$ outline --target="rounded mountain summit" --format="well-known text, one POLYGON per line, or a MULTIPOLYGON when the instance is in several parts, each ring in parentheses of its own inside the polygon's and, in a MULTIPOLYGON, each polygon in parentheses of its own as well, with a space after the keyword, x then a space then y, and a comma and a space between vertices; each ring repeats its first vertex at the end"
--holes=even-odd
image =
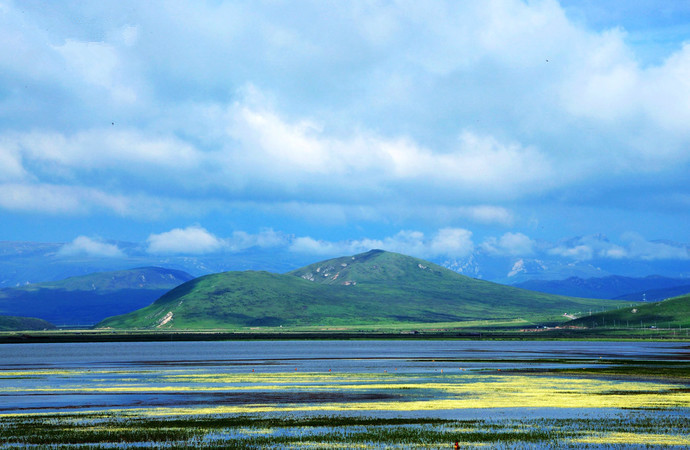
POLYGON ((431 323, 526 318, 553 319, 593 308, 613 307, 614 301, 582 299, 539 293, 471 278, 421 259, 381 250, 372 250, 361 254, 326 260, 283 274, 260 271, 226 272, 199 277, 176 287, 145 308, 123 315, 111 317, 101 322, 98 327, 137 329, 234 329, 247 327, 393 325, 397 323, 431 323))

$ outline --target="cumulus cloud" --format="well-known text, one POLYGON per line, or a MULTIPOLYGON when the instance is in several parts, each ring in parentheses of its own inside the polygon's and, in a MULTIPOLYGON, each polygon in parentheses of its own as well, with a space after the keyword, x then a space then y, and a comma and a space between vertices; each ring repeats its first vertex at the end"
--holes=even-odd
POLYGON ((64 244, 58 251, 58 256, 85 256, 111 258, 120 258, 126 256, 123 251, 113 244, 109 244, 97 239, 93 239, 85 236, 79 236, 70 243, 64 244))
MULTIPOLYGON (((462 193, 480 199, 497 195, 512 197, 519 192, 518 198, 528 192, 540 191, 553 182, 551 164, 547 156, 535 148, 523 146, 515 142, 502 142, 494 137, 463 130, 455 144, 445 152, 436 152, 406 137, 382 137, 370 132, 359 131, 346 138, 329 136, 322 125, 312 121, 302 120, 294 123, 269 110, 254 109, 242 104, 236 104, 229 110, 230 134, 236 147, 227 149, 226 164, 233 167, 242 167, 244 176, 255 182, 260 181, 283 184, 291 193, 306 189, 322 189, 331 196, 340 197, 352 191, 329 188, 331 184, 352 187, 352 180, 357 180, 354 191, 361 182, 366 189, 378 188, 385 193, 388 186, 402 186, 408 195, 416 189, 426 195, 433 191, 448 193, 452 196, 462 193)), ((494 217, 497 210, 486 209, 473 211, 477 216, 494 217)))
POLYGON ((684 135, 683 124, 690 120, 690 107, 684 102, 675 101, 679 97, 686 98, 690 93, 690 81, 683 75, 690 67, 690 44, 686 44, 658 65, 642 67, 625 41, 625 34, 620 30, 613 30, 601 35, 597 46, 579 61, 583 63, 567 84, 563 85, 564 105, 576 115, 593 118, 611 124, 621 120, 627 121, 640 117, 644 117, 665 130, 674 129, 684 135))
POLYGON ((225 242, 212 234, 205 229, 199 226, 191 226, 183 229, 177 228, 170 231, 157 234, 151 234, 147 240, 148 245, 147 252, 155 254, 199 254, 212 253, 220 250, 227 246, 225 242))
POLYGON ((219 252, 238 252, 253 248, 266 249, 275 249, 286 248, 291 244, 293 236, 269 228, 263 229, 256 233, 250 233, 240 230, 233 231, 229 237, 219 237, 197 224, 183 229, 179 228, 157 234, 151 234, 147 240, 148 245, 147 252, 154 254, 205 254, 219 252))
POLYGON ((502 235, 500 238, 492 237, 487 238, 479 247, 491 254, 515 256, 529 256, 533 254, 535 250, 536 243, 525 234, 509 232, 502 235))
POLYGON ((456 228, 444 228, 429 238, 421 232, 412 230, 404 230, 383 239, 366 239, 333 242, 314 239, 310 237, 298 237, 293 240, 289 250, 296 252, 333 256, 364 252, 373 249, 380 249, 424 258, 428 258, 441 256, 458 257, 466 256, 472 252, 474 248, 472 233, 468 230, 456 228))
POLYGON ((602 235, 592 235, 574 238, 556 245, 548 250, 548 253, 554 255, 578 261, 587 261, 595 258, 606 257, 621 258, 627 256, 626 250, 618 245, 613 243, 606 237, 602 235))
MULTIPOLYGON (((0 207, 10 213, 25 211, 84 215, 109 213, 138 218, 151 209, 153 221, 164 211, 176 219, 191 212, 246 213, 238 204, 251 204, 277 222, 329 218, 328 227, 362 221, 397 225, 401 229, 455 226, 469 221, 511 227, 532 204, 544 204, 557 214, 580 200, 584 189, 595 208, 629 203, 639 174, 647 174, 649 197, 686 199, 690 112, 690 44, 677 41, 652 63, 643 60, 623 26, 595 30, 569 16, 558 1, 493 0, 489 2, 341 2, 337 4, 261 2, 138 4, 136 8, 74 5, 47 8, 42 5, 3 3, 0 7, 0 179, 0 207)), ((606 247, 585 243, 555 246, 551 251, 577 259, 663 254, 660 248, 634 244, 606 247)), ((433 237, 401 236, 378 240, 395 248, 431 251, 433 237)), ((505 235, 485 244, 498 253, 529 249, 527 240, 505 235)), ((676 214, 687 214, 686 202, 650 202, 649 209, 668 207, 676 214)), ((254 236, 230 235, 224 245, 242 248, 253 243, 254 236)), ((319 248, 318 240, 301 244, 319 248)))
MULTIPOLYGON (((537 242, 525 234, 518 232, 507 232, 499 236, 487 236, 480 244, 475 245, 472 231, 463 228, 451 227, 441 228, 431 234, 415 230, 402 230, 392 235, 381 238, 364 237, 359 239, 330 241, 309 236, 297 236, 267 228, 254 233, 235 229, 228 237, 219 237, 198 224, 184 228, 178 228, 158 234, 151 234, 147 240, 149 254, 185 254, 196 255, 225 252, 229 253, 245 251, 251 249, 268 249, 326 258, 360 253, 375 249, 380 249, 432 260, 467 258, 478 249, 492 256, 505 256, 517 258, 550 256, 580 262, 611 259, 651 260, 690 260, 690 246, 666 242, 653 242, 636 233, 626 233, 621 238, 622 244, 613 242, 603 235, 591 235, 574 238, 554 244, 544 241, 537 242)), ((115 246, 96 239, 80 236, 71 243, 64 245, 59 253, 63 255, 85 254, 90 256, 119 257, 126 256, 115 246)))
POLYGON ((591 260, 594 256, 595 252, 590 246, 586 245, 576 245, 568 247, 559 246, 549 250, 550 254, 571 259, 578 261, 586 261, 591 260))
POLYGON ((630 232, 622 236, 623 243, 619 245, 611 242, 606 238, 600 235, 586 236, 570 240, 566 243, 554 246, 547 251, 551 254, 579 261, 585 261, 597 258, 614 259, 659 260, 684 260, 690 258, 690 250, 687 246, 662 242, 649 241, 638 233, 630 232))
POLYGON ((472 252, 474 248, 472 237, 472 232, 468 230, 459 228, 445 228, 440 230, 431 240, 428 246, 430 255, 437 256, 444 256, 457 257, 466 256, 472 252))
POLYGON ((260 248, 276 248, 285 247, 289 244, 291 237, 279 231, 274 231, 271 227, 260 231, 259 233, 253 234, 242 231, 233 231, 232 236, 225 241, 230 251, 239 251, 253 247, 260 248))
MULTIPOLYGON (((456 147, 445 153, 436 153, 407 138, 386 138, 367 132, 356 133, 348 138, 338 138, 326 135, 321 127, 309 121, 290 123, 273 112, 253 110, 238 104, 232 107, 228 122, 229 130, 223 150, 205 151, 190 143, 173 136, 150 136, 135 130, 103 128, 87 130, 72 134, 33 131, 15 136, 15 144, 0 155, 9 161, 7 174, 23 174, 29 166, 34 177, 70 182, 102 184, 102 171, 107 171, 109 183, 127 192, 135 186, 155 194, 164 186, 171 195, 183 199, 200 189, 223 195, 254 197, 263 202, 273 203, 282 197, 292 200, 306 198, 315 202, 350 203, 355 199, 366 203, 407 202, 416 205, 432 196, 440 199, 437 207, 444 208, 444 203, 459 196, 474 200, 521 197, 528 192, 540 192, 553 182, 550 165, 545 156, 533 148, 526 148, 514 143, 503 143, 491 137, 463 132, 456 147)), ((505 207, 481 205, 457 208, 457 212, 483 223, 510 223, 512 217, 505 207)))
POLYGON ((627 245, 627 252, 629 257, 637 259, 650 260, 660 260, 665 259, 674 260, 683 260, 690 259, 690 248, 683 245, 675 245, 664 242, 650 242, 638 233, 631 232, 623 235, 623 239, 627 245))
POLYGON ((353 249, 357 248, 354 253, 359 253, 362 249, 357 247, 358 243, 344 242, 337 243, 320 240, 305 236, 295 238, 289 247, 291 251, 299 253, 321 255, 335 255, 342 254, 344 255, 350 253, 353 249))

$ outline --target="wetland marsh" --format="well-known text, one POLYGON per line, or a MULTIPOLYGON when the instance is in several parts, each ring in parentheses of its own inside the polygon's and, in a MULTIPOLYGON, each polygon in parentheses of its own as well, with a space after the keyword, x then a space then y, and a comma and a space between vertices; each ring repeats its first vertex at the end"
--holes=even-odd
POLYGON ((370 448, 451 448, 456 440, 461 446, 524 447, 624 447, 629 446, 690 447, 688 416, 690 409, 690 350, 687 343, 550 341, 351 341, 288 341, 17 344, 0 346, 0 440, 7 448, 32 446, 62 448, 216 447, 257 448, 311 447, 370 448))

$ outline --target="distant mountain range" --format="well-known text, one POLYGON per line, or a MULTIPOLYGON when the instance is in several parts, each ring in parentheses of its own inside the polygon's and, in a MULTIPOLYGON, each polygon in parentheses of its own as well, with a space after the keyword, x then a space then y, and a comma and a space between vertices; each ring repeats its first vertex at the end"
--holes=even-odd
POLYGON ((131 313, 106 319, 97 327, 159 329, 221 329, 266 326, 331 326, 382 325, 423 322, 428 323, 473 320, 525 319, 539 322, 563 320, 564 313, 577 314, 590 309, 607 309, 618 305, 617 301, 580 299, 533 292, 468 277, 427 261, 391 252, 373 250, 365 253, 323 261, 283 274, 260 271, 227 272, 200 277, 181 285, 164 295, 151 305, 131 313))
MULTIPOLYGON (((661 289, 653 289, 622 295, 615 297, 616 300, 638 301, 655 302, 683 295, 690 293, 690 284, 686 284, 682 285, 661 289)), ((689 280, 682 280, 686 282, 689 280)))
POLYGON ((39 318, 57 325, 80 326, 88 326, 93 325, 107 317, 132 311, 148 305, 171 289, 194 278, 187 273, 182 271, 152 267, 118 271, 104 272, 69 278, 59 281, 37 283, 15 288, 0 289, 0 314, 16 316, 23 316, 39 318))
POLYGON ((183 271, 196 276, 232 270, 264 270, 283 272, 297 268, 314 260, 304 255, 288 255, 284 252, 253 248, 236 252, 186 256, 154 255, 147 253, 143 245, 128 242, 116 241, 108 241, 122 251, 122 256, 109 255, 105 256, 65 252, 66 244, 50 243, 0 241, 0 288, 20 286, 48 281, 58 281, 70 277, 85 275, 99 272, 125 270, 135 267, 163 267, 183 271))
MULTIPOLYGON (((120 249, 120 254, 98 255, 69 251, 69 245, 54 243, 14 242, 0 242, 0 289, 0 310, 0 314, 43 318, 60 325, 91 325, 110 315, 125 313, 151 302, 167 291, 162 286, 160 290, 136 289, 126 296, 126 287, 119 294, 112 291, 89 301, 83 300, 83 309, 69 306, 77 297, 61 288, 45 288, 42 292, 54 300, 39 302, 32 291, 20 289, 47 282, 53 282, 96 273, 128 270, 133 267, 163 267, 184 272, 194 277, 231 271, 264 270, 273 273, 286 273, 308 264, 316 259, 312 255, 295 253, 286 248, 247 248, 240 251, 224 251, 206 255, 178 256, 149 254, 145 245, 128 242, 106 242, 120 249), (94 307, 99 302, 112 306, 94 307), (25 300, 9 302, 9 298, 25 300)), ((438 258, 431 262, 472 278, 497 282, 547 293, 590 298, 611 298, 635 301, 653 301, 687 293, 690 285, 690 259, 608 259, 595 256, 587 260, 580 261, 560 256, 538 244, 530 258, 500 254, 478 245, 469 256, 456 259, 438 258)), ((664 241, 665 246, 687 252, 688 245, 664 241)), ((575 239, 561 243, 564 247, 575 248, 582 240, 575 239)), ((608 245, 604 237, 598 236, 598 242, 608 245)))
POLYGON ((657 301, 683 294, 690 293, 690 280, 686 279, 670 278, 659 276, 650 276, 639 278, 615 276, 582 279, 578 277, 572 277, 562 280, 532 280, 515 284, 514 286, 535 291, 554 294, 588 298, 617 299, 639 301, 657 301))
POLYGON ((650 261, 642 260, 615 260, 600 258, 583 261, 575 261, 564 258, 545 255, 535 258, 515 257, 483 254, 480 249, 468 257, 461 259, 448 259, 438 260, 439 264, 463 274, 477 278, 489 280, 505 284, 517 285, 526 281, 535 280, 561 280, 574 277, 583 279, 594 278, 601 278, 614 275, 636 278, 642 278, 652 275, 656 275, 671 278, 682 278, 686 280, 686 284, 690 283, 690 259, 669 261, 661 260, 650 261))
MULTIPOLYGON (((576 316, 586 311, 619 308, 620 302, 590 299, 595 298, 650 302, 690 292, 688 279, 651 276, 638 278, 617 276, 586 278, 572 277, 562 280, 532 280, 513 286, 502 285, 465 276, 431 262, 395 253, 376 250, 361 254, 322 261, 282 274, 260 271, 230 271, 195 278, 184 271, 154 267, 102 272, 0 290, 0 330, 23 329, 48 329, 54 326, 90 326, 100 322, 101 327, 130 328, 230 328, 264 326, 318 325, 331 326, 359 324, 384 325, 407 322, 447 322, 467 320, 493 320, 523 318, 539 323, 562 320, 563 313, 576 316)), ((21 253, 40 254, 53 247, 28 245, 17 250, 21 253)))
MULTIPOLYGON (((55 281, 70 277, 105 271, 123 270, 135 267, 156 266, 179 270, 198 276, 228 271, 259 270, 282 273, 299 268, 323 256, 293 252, 287 247, 266 248, 256 247, 221 251, 210 254, 181 256, 150 254, 145 244, 117 241, 105 241, 120 250, 120 254, 99 255, 70 251, 70 244, 0 241, 0 287, 16 287, 27 284, 48 281, 55 281)), ((479 245, 470 254, 460 258, 437 257, 430 261, 470 277, 506 284, 516 284, 531 280, 561 280, 573 277, 585 279, 605 277, 615 275, 636 278, 657 275, 669 278, 685 278, 690 285, 690 245, 665 241, 654 243, 688 256, 679 259, 647 258, 606 258, 601 256, 601 252, 593 252, 589 258, 576 258, 554 251, 553 244, 536 243, 528 255, 505 254, 479 245)), ((583 248, 583 238, 574 238, 557 243, 563 248, 574 249, 583 248)), ((613 245, 603 236, 588 237, 586 244, 593 247, 613 245)))

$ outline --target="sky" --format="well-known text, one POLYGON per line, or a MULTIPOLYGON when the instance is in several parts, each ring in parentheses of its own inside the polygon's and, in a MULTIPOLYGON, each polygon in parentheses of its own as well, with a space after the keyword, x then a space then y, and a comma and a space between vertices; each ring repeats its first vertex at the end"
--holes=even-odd
POLYGON ((63 251, 118 257, 126 252, 116 242, 142 242, 151 254, 201 254, 238 251, 252 247, 334 256, 379 247, 420 256, 464 257, 477 249, 516 256, 532 254, 537 246, 567 257, 688 259, 688 254, 663 242, 690 243, 690 2, 649 0, 335 1, 16 1, 0 0, 0 241, 65 242, 63 251))

